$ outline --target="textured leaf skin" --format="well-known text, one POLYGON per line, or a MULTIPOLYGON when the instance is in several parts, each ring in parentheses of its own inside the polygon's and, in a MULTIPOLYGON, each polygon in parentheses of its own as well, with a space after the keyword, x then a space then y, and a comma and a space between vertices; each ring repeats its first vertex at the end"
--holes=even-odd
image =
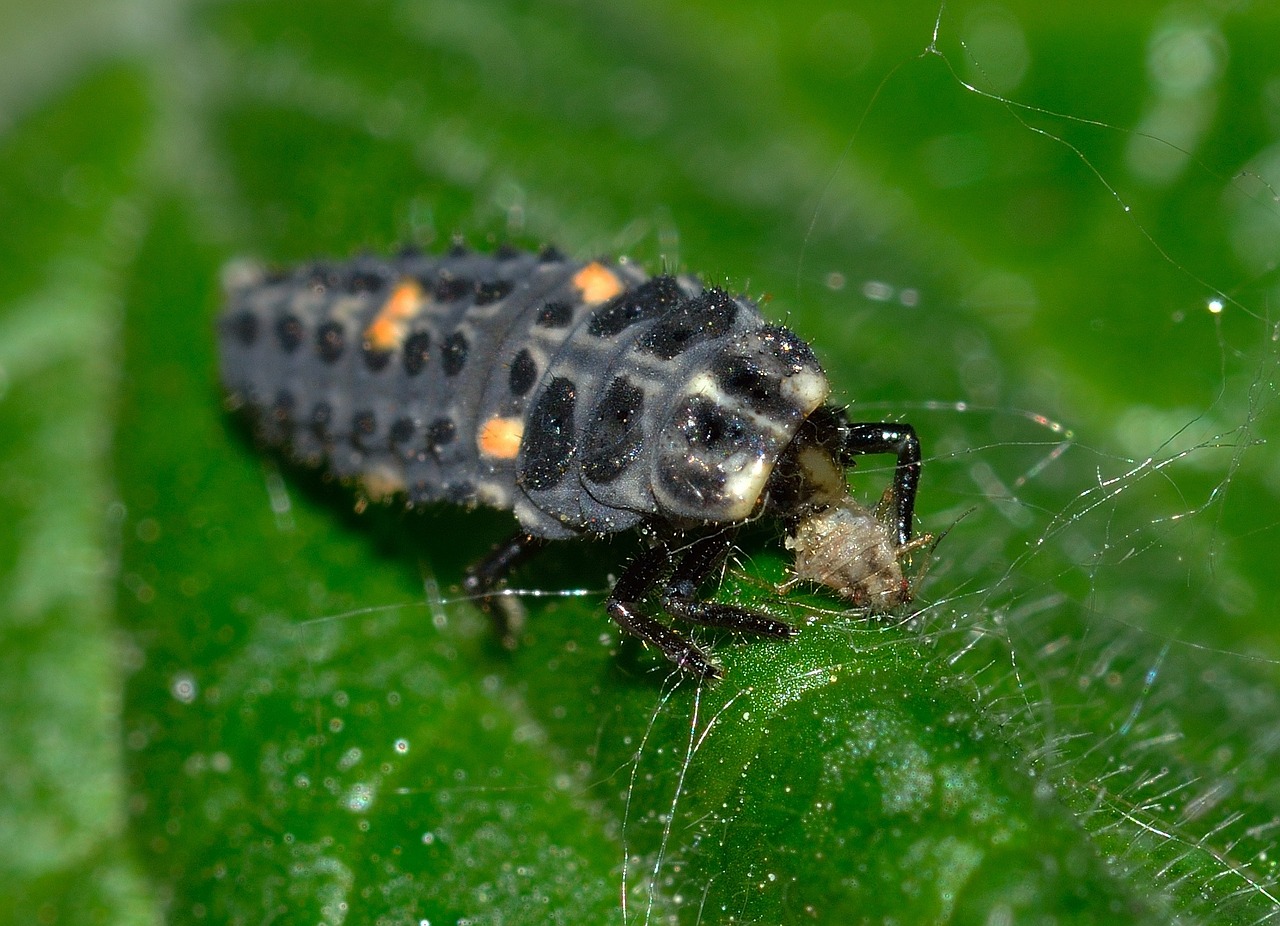
MULTIPOLYGON (((309 4, 308 15, 275 0, 126 11, 109 3, 13 12, 0 37, 0 469, 4 604, 0 826, 1 920, 17 922, 480 922, 1257 923, 1273 917, 1279 783, 1274 451, 1256 442, 1275 430, 1271 179, 1273 25, 1264 14, 1131 8, 1011 9, 1015 31, 986 5, 947 4, 935 54, 921 57, 939 9, 721 4, 309 4), (219 404, 210 331, 221 264, 245 253, 281 261, 446 240, 456 230, 476 244, 554 242, 578 255, 627 252, 656 270, 665 261, 771 298, 767 308, 815 343, 838 390, 868 416, 910 419, 926 438, 925 525, 944 532, 909 625, 830 613, 832 601, 772 590, 784 576, 775 531, 753 531, 721 594, 768 603, 807 627, 790 645, 716 639, 729 680, 700 689, 612 631, 593 596, 531 600, 527 639, 509 654, 456 591, 463 567, 511 526, 493 512, 355 510, 352 492, 266 458, 219 404), (1195 108, 1153 133, 1190 157, 1160 180, 1134 146, 1167 99, 1157 78, 1167 61, 1209 61, 1195 108), (1035 107, 1029 111, 963 90, 956 76, 1035 107)), ((525 588, 602 590, 634 547, 620 540, 560 548, 518 577, 525 588)), ((874 501, 886 470, 867 460, 853 484, 874 501)))
POLYGON ((124 852, 126 818, 118 721, 120 657, 111 609, 113 586, 109 578, 110 385, 116 374, 104 349, 110 342, 110 322, 118 311, 119 275, 131 256, 136 238, 135 214, 123 206, 147 126, 142 80, 128 67, 100 69, 52 97, 0 137, 0 262, 0 523, 0 760, 0 921, 148 922, 151 911, 145 880, 130 855, 124 852))

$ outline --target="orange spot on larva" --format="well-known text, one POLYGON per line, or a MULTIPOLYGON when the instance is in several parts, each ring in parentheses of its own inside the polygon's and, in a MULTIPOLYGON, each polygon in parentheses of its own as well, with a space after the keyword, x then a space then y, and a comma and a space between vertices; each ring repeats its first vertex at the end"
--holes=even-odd
POLYGON ((616 275, 598 262, 592 262, 584 267, 574 275, 572 282, 581 292, 584 301, 591 303, 603 302, 616 296, 624 290, 622 284, 616 275))
POLYGON ((481 454, 488 457, 506 460, 515 459, 518 455, 523 434, 523 424, 520 419, 509 417, 493 417, 484 423, 479 432, 477 442, 481 454))
POLYGON ((425 298, 422 288, 416 281, 406 280, 398 285, 364 333, 364 337, 371 348, 381 351, 389 351, 398 347, 405 337, 408 321, 416 315, 421 308, 425 298))

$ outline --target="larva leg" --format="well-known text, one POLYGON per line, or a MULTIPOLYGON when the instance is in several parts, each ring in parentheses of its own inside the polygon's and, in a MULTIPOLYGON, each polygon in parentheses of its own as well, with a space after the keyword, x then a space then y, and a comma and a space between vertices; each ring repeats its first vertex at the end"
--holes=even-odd
POLYGON ((660 649, 668 659, 683 670, 704 678, 717 679, 723 676, 722 670, 711 661, 707 654, 686 638, 643 612, 642 603, 672 567, 672 553, 669 546, 663 544, 645 551, 632 562, 617 583, 606 604, 607 613, 621 628, 660 649))
POLYGON ((525 610, 517 598, 493 594, 505 583, 511 571, 531 558, 550 542, 545 539, 523 532, 518 532, 492 549, 484 558, 468 569, 463 582, 464 591, 470 596, 476 596, 480 606, 492 619, 500 639, 506 648, 514 648, 525 620, 525 610))
POLYGON ((778 638, 788 638, 796 632, 793 627, 759 612, 736 606, 701 600, 697 597, 699 589, 721 564, 731 548, 734 536, 734 531, 721 530, 695 540, 687 549, 680 562, 665 584, 662 596, 663 608, 675 617, 693 623, 709 626, 723 627, 741 632, 778 638))

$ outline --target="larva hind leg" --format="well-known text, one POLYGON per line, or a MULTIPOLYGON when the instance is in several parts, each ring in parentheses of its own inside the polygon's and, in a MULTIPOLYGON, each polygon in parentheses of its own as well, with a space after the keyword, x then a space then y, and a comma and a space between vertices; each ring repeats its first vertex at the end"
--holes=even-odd
POLYGON ((468 596, 474 596, 481 608, 490 616, 501 643, 509 649, 514 648, 525 621, 525 609, 517 597, 496 594, 514 569, 531 559, 550 542, 546 539, 521 531, 495 546, 485 557, 468 569, 463 582, 463 587, 468 596))

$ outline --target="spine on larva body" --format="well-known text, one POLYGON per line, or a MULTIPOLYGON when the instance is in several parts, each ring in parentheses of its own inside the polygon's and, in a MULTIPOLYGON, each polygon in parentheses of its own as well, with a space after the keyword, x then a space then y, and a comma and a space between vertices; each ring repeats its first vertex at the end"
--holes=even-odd
POLYGON ((375 496, 403 493, 411 504, 439 500, 513 509, 524 530, 548 538, 621 531, 653 516, 680 521, 734 521, 747 517, 759 499, 769 472, 804 417, 826 398, 827 384, 808 346, 785 329, 765 324, 753 303, 683 277, 647 277, 627 262, 569 262, 553 252, 534 254, 503 250, 492 256, 459 253, 312 264, 284 274, 238 263, 226 270, 227 306, 219 321, 222 380, 233 403, 252 410, 261 438, 344 479, 358 480, 375 496))

